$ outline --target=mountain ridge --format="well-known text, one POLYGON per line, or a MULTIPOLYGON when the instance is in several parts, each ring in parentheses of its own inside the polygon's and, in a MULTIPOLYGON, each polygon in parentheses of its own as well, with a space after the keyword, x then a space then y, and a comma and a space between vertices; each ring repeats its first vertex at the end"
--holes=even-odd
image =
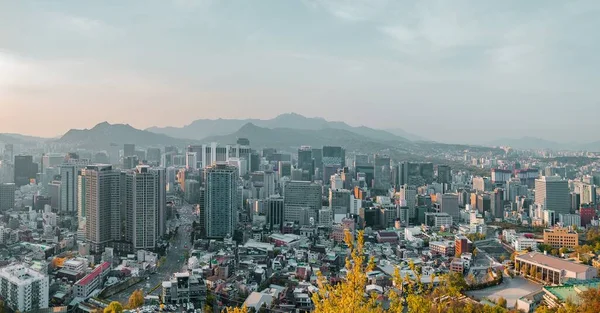
POLYGON ((208 119, 198 119, 182 127, 152 127, 145 129, 152 132, 160 133, 177 138, 186 138, 198 140, 212 136, 220 136, 229 134, 235 132, 247 123, 251 123, 257 126, 267 128, 285 128, 307 130, 317 130, 329 128, 334 128, 346 130, 378 140, 394 140, 411 141, 406 138, 385 130, 372 128, 364 126, 351 126, 344 122, 334 121, 329 121, 320 117, 316 117, 310 118, 293 112, 281 114, 271 119, 208 119))

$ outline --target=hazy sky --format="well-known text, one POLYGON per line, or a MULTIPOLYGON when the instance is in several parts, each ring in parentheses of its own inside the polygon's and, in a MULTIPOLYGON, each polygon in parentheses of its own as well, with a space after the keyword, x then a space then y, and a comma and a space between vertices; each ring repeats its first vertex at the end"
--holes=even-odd
POLYGON ((0 0, 0 132, 15 132, 53 137, 71 128, 88 128, 102 121, 128 123, 141 129, 151 126, 182 126, 198 118, 270 118, 286 111, 381 128, 402 128, 435 140, 457 142, 481 142, 501 137, 537 136, 558 141, 586 141, 599 140, 600 92, 600 1, 522 1, 447 1, 410 1, 390 0, 340 1, 226 0, 54 1, 0 0))

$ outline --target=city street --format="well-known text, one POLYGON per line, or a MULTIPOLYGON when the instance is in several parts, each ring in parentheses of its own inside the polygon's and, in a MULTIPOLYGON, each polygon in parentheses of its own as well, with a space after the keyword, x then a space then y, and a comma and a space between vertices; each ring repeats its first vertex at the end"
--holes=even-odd
POLYGON ((178 211, 180 216, 179 221, 175 218, 169 222, 173 228, 179 225, 179 229, 176 238, 172 239, 166 254, 166 258, 159 268, 157 272, 153 274, 146 280, 129 288, 118 294, 112 296, 109 300, 119 301, 123 303, 127 303, 129 297, 136 289, 142 289, 146 296, 150 290, 155 289, 149 294, 154 295, 159 295, 162 291, 162 287, 154 288, 164 281, 169 279, 174 273, 187 270, 187 261, 184 256, 185 252, 191 249, 190 237, 191 229, 191 225, 195 218, 192 205, 184 204, 178 211))

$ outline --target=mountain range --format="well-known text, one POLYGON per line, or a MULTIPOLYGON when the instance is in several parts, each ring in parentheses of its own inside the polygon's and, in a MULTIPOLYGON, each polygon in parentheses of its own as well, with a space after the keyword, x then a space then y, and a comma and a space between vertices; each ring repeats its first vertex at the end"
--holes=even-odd
POLYGON ((312 130, 335 129, 349 131, 375 140, 408 141, 418 138, 422 141, 422 138, 400 129, 396 129, 389 131, 371 128, 363 126, 351 126, 343 122, 329 121, 322 118, 310 118, 294 113, 286 113, 271 119, 262 120, 258 119, 200 119, 195 121, 188 125, 181 127, 152 127, 145 130, 163 134, 177 138, 183 138, 201 140, 207 137, 228 135, 238 131, 241 127, 250 123, 258 127, 275 129, 284 128, 302 130, 312 130))
POLYGON ((127 124, 110 124, 107 122, 103 122, 90 129, 71 129, 60 138, 56 142, 66 144, 75 145, 81 147, 106 147, 112 145, 122 145, 126 143, 134 143, 140 146, 149 146, 168 145, 183 146, 197 142, 194 140, 175 138, 162 134, 158 134, 151 132, 137 129, 127 124))

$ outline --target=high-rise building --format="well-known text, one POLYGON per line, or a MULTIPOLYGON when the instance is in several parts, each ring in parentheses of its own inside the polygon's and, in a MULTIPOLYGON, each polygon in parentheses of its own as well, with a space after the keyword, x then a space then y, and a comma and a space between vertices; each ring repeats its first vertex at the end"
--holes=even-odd
POLYGON ((545 176, 535 180, 535 203, 544 206, 545 209, 554 211, 557 215, 561 213, 570 213, 571 204, 569 200, 569 191, 568 182, 557 176, 545 176))
POLYGON ((94 253, 101 253, 113 241, 121 240, 121 175, 119 171, 113 170, 112 165, 90 165, 85 167, 85 196, 86 218, 86 240, 90 245, 90 250, 94 253))
POLYGON ((155 249, 159 233, 157 226, 159 208, 157 191, 159 182, 158 175, 154 172, 152 172, 150 166, 140 165, 135 170, 131 171, 126 174, 124 191, 125 195, 126 229, 127 229, 125 237, 127 241, 131 242, 134 250, 143 249, 155 249))
POLYGON ((459 221, 460 216, 458 204, 458 195, 453 193, 449 193, 445 194, 438 194, 437 196, 440 202, 440 211, 444 213, 448 213, 452 217, 454 221, 459 221))
POLYGON ((186 168, 189 170, 194 170, 198 168, 198 164, 197 153, 195 152, 187 152, 186 155, 186 168))
POLYGON ((420 163, 408 162, 407 161, 400 163, 399 168, 399 184, 404 185, 421 186, 433 182, 434 175, 433 164, 431 163, 420 163))
POLYGON ((417 202, 417 191, 415 187, 407 185, 402 185, 399 191, 399 200, 404 203, 400 205, 408 207, 409 217, 410 219, 415 218, 415 209, 417 202))
POLYGON ((4 154, 5 160, 9 160, 12 162, 14 158, 14 145, 9 143, 6 143, 4 147, 4 154))
POLYGON ((312 156, 312 151, 311 147, 307 146, 302 146, 298 151, 298 168, 303 170, 303 180, 310 181, 312 180, 314 173, 314 160, 312 156))
POLYGON ((322 151, 322 173, 323 181, 327 181, 329 177, 335 173, 339 169, 345 167, 345 151, 343 148, 336 146, 323 146, 322 151))
POLYGON ((353 167, 356 168, 356 166, 361 165, 368 165, 369 163, 369 156, 365 154, 355 154, 354 157, 354 162, 353 167))
POLYGON ((45 173, 45 169, 49 167, 56 167, 63 163, 65 158, 66 157, 62 154, 56 153, 47 153, 42 156, 42 160, 41 165, 42 169, 42 173, 45 173))
POLYGON ((159 165, 159 164, 161 160, 161 149, 159 148, 148 148, 146 152, 147 161, 154 165, 159 165))
POLYGON ((455 237, 455 255, 456 257, 460 257, 463 253, 469 253, 470 251, 470 246, 468 238, 464 236, 460 235, 455 237))
POLYGON ((205 186, 206 190, 205 199, 205 216, 207 237, 212 238, 223 238, 229 235, 233 236, 233 232, 237 223, 237 211, 240 201, 238 198, 238 186, 239 184, 238 169, 232 166, 219 163, 214 164, 205 168, 205 186))
POLYGON ((15 199, 16 185, 13 183, 3 183, 1 184, 0 185, 0 212, 4 212, 10 209, 14 208, 15 199))
POLYGON ((297 222, 303 225, 308 225, 310 222, 311 217, 315 223, 318 215, 318 211, 322 208, 322 190, 321 185, 314 183, 303 181, 290 181, 285 185, 284 192, 284 217, 285 221, 293 222, 297 222))
POLYGON ((5 304, 12 312, 26 312, 35 311, 48 308, 49 296, 49 280, 47 276, 31 269, 22 264, 19 263, 0 268, 0 295, 5 304))
POLYGON ((276 173, 271 170, 266 170, 268 171, 264 171, 263 180, 263 189, 264 193, 263 194, 264 198, 268 198, 276 194, 275 178, 275 174, 276 173))
POLYGON ((27 185, 36 178, 38 170, 38 164, 33 162, 33 157, 30 155, 18 155, 14 157, 14 182, 17 187, 18 188, 22 186, 27 185))
POLYGON ((59 166, 60 171, 61 183, 61 205, 60 212, 67 214, 74 214, 77 210, 78 207, 77 202, 77 195, 78 173, 79 169, 77 165, 72 163, 66 163, 59 166))
POLYGON ((329 188, 329 208, 336 214, 346 214, 350 213, 351 201, 351 191, 344 189, 335 189, 329 188))
POLYGON ((132 155, 130 156, 125 156, 123 159, 123 169, 132 169, 136 167, 139 163, 139 160, 137 155, 132 155))
POLYGON ((267 199, 267 212, 266 216, 267 220, 267 224, 270 231, 277 230, 281 230, 284 220, 284 198, 278 195, 273 195, 267 199))
POLYGON ((156 167, 149 170, 156 176, 157 180, 157 189, 156 193, 157 199, 157 220, 156 218, 157 225, 156 229, 157 229, 159 237, 163 236, 166 232, 166 194, 167 190, 166 177, 166 169, 161 167, 156 167))
POLYGON ((498 188, 496 188, 491 196, 491 206, 492 216, 495 218, 500 219, 504 217, 504 189, 498 188))
POLYGON ((376 154, 374 157, 374 172, 373 170, 374 175, 374 179, 373 188, 387 190, 391 185, 391 161, 389 156, 380 155, 376 154))
POLYGON ((123 157, 134 156, 135 154, 135 148, 136 148, 135 144, 124 144, 124 152, 123 157))
POLYGON ((452 183, 452 176, 451 167, 448 165, 438 165, 437 168, 437 182, 441 184, 448 184, 452 183))

